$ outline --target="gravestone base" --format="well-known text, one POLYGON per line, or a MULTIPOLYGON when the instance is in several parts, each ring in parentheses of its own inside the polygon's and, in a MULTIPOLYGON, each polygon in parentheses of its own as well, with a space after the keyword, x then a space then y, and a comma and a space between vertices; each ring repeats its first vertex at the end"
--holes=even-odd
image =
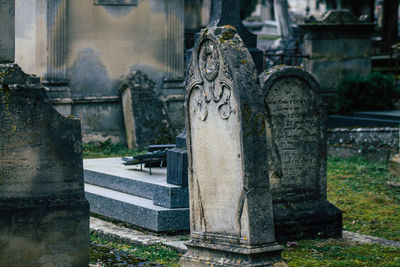
POLYGON ((192 240, 185 244, 188 248, 188 252, 181 258, 180 266, 201 267, 206 265, 211 266, 287 266, 287 263, 282 262, 281 253, 283 249, 281 246, 275 243, 268 244, 261 246, 253 246, 249 247, 229 245, 205 243, 205 242, 192 240))
POLYGON ((65 200, 43 201, 43 203, 39 203, 31 201, 24 202, 20 201, 0 203, 0 266, 13 266, 17 263, 18 266, 58 266, 61 264, 65 266, 87 266, 89 259, 88 238, 89 240, 89 219, 88 221, 89 207, 88 203, 85 199, 77 200, 67 199, 65 200))
POLYGON ((342 212, 332 204, 324 200, 319 201, 310 201, 294 202, 283 204, 274 203, 273 208, 275 228, 275 233, 277 242, 283 242, 295 240, 315 238, 337 238, 342 236, 342 212))

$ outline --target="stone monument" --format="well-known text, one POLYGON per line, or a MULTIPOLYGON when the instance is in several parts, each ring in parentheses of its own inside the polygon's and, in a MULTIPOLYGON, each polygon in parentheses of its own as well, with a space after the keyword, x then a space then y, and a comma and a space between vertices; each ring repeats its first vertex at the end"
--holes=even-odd
POLYGON ((342 230, 342 216, 340 210, 326 200, 326 171, 327 149, 326 116, 319 94, 320 87, 313 77, 299 68, 293 67, 277 67, 267 71, 260 76, 265 102, 265 112, 267 117, 266 132, 268 151, 268 166, 273 203, 276 236, 278 241, 286 241, 294 239, 340 237, 342 230))
POLYGON ((321 86, 323 96, 326 102, 330 103, 330 96, 335 93, 336 87, 339 81, 344 77, 350 75, 366 75, 370 73, 371 69, 371 60, 370 56, 371 44, 371 35, 374 28, 374 24, 360 21, 350 11, 344 10, 331 10, 324 15, 321 21, 317 21, 311 17, 307 23, 298 26, 305 31, 304 42, 304 53, 310 57, 304 59, 304 70, 312 74, 321 86))
POLYGON ((76 119, 63 117, 54 110, 49 103, 45 90, 38 77, 27 75, 14 62, 14 0, 0 0, 0 21, 1 25, 0 46, 0 200, 0 266, 71 266, 87 266, 89 262, 89 206, 84 196, 80 122, 76 119))
POLYGON ((188 71, 186 102, 186 117, 188 149, 191 228, 191 240, 187 243, 188 251, 181 259, 181 266, 272 266, 281 260, 282 247, 276 244, 267 165, 267 151, 265 135, 265 120, 261 92, 256 69, 250 54, 233 26, 228 26, 206 28, 202 31, 194 51, 188 71))
POLYGON ((163 103, 157 94, 155 84, 146 74, 138 70, 136 70, 126 76, 119 90, 122 97, 122 106, 128 147, 131 149, 135 148, 143 148, 151 144, 168 143, 172 136, 166 111, 163 103))

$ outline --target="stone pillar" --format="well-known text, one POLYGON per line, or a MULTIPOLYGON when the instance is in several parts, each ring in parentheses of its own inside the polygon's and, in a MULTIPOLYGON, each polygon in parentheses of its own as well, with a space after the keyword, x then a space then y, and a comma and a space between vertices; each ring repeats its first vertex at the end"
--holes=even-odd
POLYGON ((251 56, 234 27, 228 25, 220 27, 215 26, 203 30, 195 48, 188 71, 186 101, 186 114, 188 149, 191 228, 191 240, 187 243, 188 251, 181 259, 181 266, 272 266, 281 260, 282 247, 275 243, 274 225, 268 177, 266 140, 265 135, 265 123, 262 97, 256 69, 251 56))
POLYGON ((39 78, 25 74, 18 65, 11 63, 13 59, 9 51, 14 51, 14 44, 8 38, 15 39, 12 34, 6 36, 2 33, 13 32, 14 22, 14 0, 1 0, 0 11, 2 24, 0 42, 8 45, 8 49, 0 51, 0 141, 0 266, 56 266, 62 264, 68 266, 87 266, 89 262, 89 207, 84 195, 80 121, 64 118, 51 107, 39 78), (3 28, 6 24, 10 29, 3 28))
POLYGON ((167 16, 166 35, 165 58, 165 63, 167 70, 167 76, 164 78, 162 90, 167 111, 170 117, 172 128, 180 130, 184 128, 184 112, 183 108, 184 94, 184 74, 185 70, 184 57, 184 0, 167 0, 167 10, 168 8, 167 16))
POLYGON ((320 96, 320 87, 313 77, 309 74, 296 67, 276 67, 262 74, 260 78, 264 94, 265 112, 267 116, 266 131, 266 136, 268 148, 268 164, 273 203, 276 234, 278 241, 286 241, 302 239, 340 237, 342 232, 342 216, 340 210, 327 201, 326 175, 327 147, 326 114, 320 96))
POLYGON ((67 46, 68 42, 67 29, 67 0, 47 0, 47 61, 47 70, 43 77, 44 79, 43 83, 47 88, 48 94, 54 104, 54 106, 58 111, 64 115, 71 115, 72 102, 70 88, 68 87, 67 72, 67 46))
POLYGON ((304 42, 304 53, 310 57, 303 60, 304 64, 304 70, 312 74, 320 84, 325 100, 328 104, 332 101, 330 96, 335 93, 336 86, 341 79, 348 75, 366 75, 370 73, 371 69, 371 60, 369 55, 371 47, 371 35, 375 24, 360 22, 350 11, 336 10, 331 10, 319 21, 314 20, 299 26, 305 31, 304 42))
POLYGON ((0 23, 1 27, 0 42, 0 63, 14 62, 15 44, 15 25, 14 20, 15 22, 15 0, 0 0, 0 23))
POLYGON ((278 33, 281 37, 283 39, 291 39, 292 37, 292 32, 289 14, 289 8, 287 0, 274 0, 274 9, 275 19, 277 23, 278 27, 278 33))

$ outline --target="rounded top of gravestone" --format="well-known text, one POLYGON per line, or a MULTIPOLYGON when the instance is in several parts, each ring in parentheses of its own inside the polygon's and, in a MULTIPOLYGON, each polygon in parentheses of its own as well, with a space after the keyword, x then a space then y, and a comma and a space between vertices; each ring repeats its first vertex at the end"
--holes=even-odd
POLYGON ((320 91, 320 87, 318 83, 314 77, 309 73, 305 71, 300 67, 296 67, 283 65, 279 65, 269 69, 264 72, 260 75, 260 82, 264 92, 267 94, 269 90, 275 82, 281 79, 285 78, 289 79, 295 77, 299 78, 308 84, 316 94, 320 91))

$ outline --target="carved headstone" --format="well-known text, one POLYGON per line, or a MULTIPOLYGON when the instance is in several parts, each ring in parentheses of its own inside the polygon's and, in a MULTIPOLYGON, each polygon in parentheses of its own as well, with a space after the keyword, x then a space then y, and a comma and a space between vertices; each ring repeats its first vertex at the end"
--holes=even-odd
POLYGON ((203 30, 196 45, 188 72, 187 85, 186 114, 189 170, 190 203, 191 215, 191 240, 187 243, 188 251, 181 260, 181 266, 203 266, 207 264, 215 266, 271 266, 280 260, 281 247, 275 243, 275 239, 271 199, 268 177, 265 131, 265 123, 261 91, 258 83, 257 72, 250 54, 232 25, 222 27, 213 27, 203 30))
POLYGON ((122 96, 122 102, 128 147, 132 149, 136 147, 143 148, 150 144, 168 143, 172 136, 167 117, 163 104, 158 95, 155 89, 155 84, 147 75, 140 71, 134 71, 126 77, 120 88, 120 92, 122 96))
MULTIPOLYGON (((89 206, 84 195, 80 121, 64 118, 51 107, 44 89, 37 77, 26 75, 15 63, 4 63, 12 60, 7 51, 0 49, 0 266, 87 266, 89 262, 89 206)), ((8 21, 2 24, 1 33, 9 31, 5 27, 14 23, 14 0, 1 0, 0 6, 1 21, 8 21)), ((15 37, 7 35, 0 35, 0 44, 9 43, 7 39, 15 37)))
POLYGON ((272 193, 276 234, 279 241, 284 241, 305 238, 324 237, 341 237, 342 216, 340 211, 326 200, 326 169, 327 151, 326 128, 326 115, 319 96, 320 87, 312 76, 298 68, 292 67, 278 67, 269 70, 261 75, 261 83, 265 96, 265 106, 267 117, 266 129, 268 149, 268 159, 270 182, 272 193))

